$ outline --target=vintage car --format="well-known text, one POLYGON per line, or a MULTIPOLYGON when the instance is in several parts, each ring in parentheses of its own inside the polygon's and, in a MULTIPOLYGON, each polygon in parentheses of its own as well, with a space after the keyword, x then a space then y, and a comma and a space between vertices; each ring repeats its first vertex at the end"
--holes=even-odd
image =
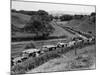
POLYGON ((47 51, 51 51, 55 49, 56 49, 56 45, 45 45, 43 46, 42 47, 42 51, 46 52, 47 51))
POLYGON ((69 41, 71 42, 67 43, 67 47, 71 47, 75 45, 76 41, 69 41))
POLYGON ((35 49, 31 48, 33 49, 27 49, 23 51, 22 52, 22 56, 27 57, 34 56, 32 57, 39 56, 39 53, 40 49, 35 49))
POLYGON ((21 63, 22 61, 22 57, 17 57, 12 60, 14 64, 14 65, 18 63, 21 63))
POLYGON ((66 47, 67 45, 67 43, 58 42, 57 45, 57 47, 66 47))

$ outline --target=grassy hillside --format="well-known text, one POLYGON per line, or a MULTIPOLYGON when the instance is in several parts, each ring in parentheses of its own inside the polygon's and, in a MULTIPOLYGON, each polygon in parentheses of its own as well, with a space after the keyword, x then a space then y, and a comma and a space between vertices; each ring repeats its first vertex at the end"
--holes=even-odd
POLYGON ((12 21, 11 21, 13 25, 15 25, 17 27, 21 28, 30 20, 31 16, 27 15, 26 15, 19 13, 12 12, 11 15, 12 20, 11 18, 12 21))
POLYGON ((30 20, 31 16, 19 13, 13 12, 11 14, 11 26, 12 24, 11 29, 12 33, 12 37, 22 37, 26 36, 24 37, 30 36, 34 36, 34 34, 29 34, 21 32, 19 32, 23 30, 20 28, 23 28, 29 20, 30 20))
POLYGON ((61 71, 65 71, 76 70, 91 69, 95 69, 95 45, 91 45, 93 46, 89 46, 81 49, 77 49, 78 54, 76 55, 75 56, 74 50, 68 52, 64 54, 61 54, 63 55, 59 58, 52 59, 36 68, 31 70, 28 72, 26 73, 31 73, 46 72, 53 72, 57 71, 55 72, 61 71))
POLYGON ((34 23, 35 19, 37 22, 37 20, 41 20, 41 17, 40 17, 36 15, 35 15, 31 17, 30 15, 26 15, 21 13, 12 12, 11 16, 12 20, 12 33, 13 31, 12 35, 13 33, 12 38, 21 38, 19 37, 24 38, 22 37, 26 38, 29 37, 30 38, 36 36, 35 31, 37 33, 38 31, 39 34, 44 33, 48 31, 49 32, 53 32, 51 33, 50 33, 49 37, 56 38, 57 36, 57 38, 61 37, 59 38, 63 37, 64 39, 64 37, 69 38, 74 36, 76 35, 71 34, 65 30, 61 27, 56 24, 56 23, 51 21, 49 24, 47 22, 44 26, 44 23, 43 26, 40 22, 41 25, 39 27, 39 24, 34 24, 32 29, 32 27, 29 27, 31 28, 27 30, 33 30, 33 33, 29 33, 21 31, 22 29, 20 28, 24 28, 22 27, 27 26, 26 28, 32 24, 30 23, 34 23))
POLYGON ((89 20, 89 18, 87 18, 80 20, 74 19, 70 21, 67 21, 57 22, 58 24, 64 26, 68 26, 80 31, 86 32, 91 31, 94 35, 95 33, 95 31, 96 25, 89 20))

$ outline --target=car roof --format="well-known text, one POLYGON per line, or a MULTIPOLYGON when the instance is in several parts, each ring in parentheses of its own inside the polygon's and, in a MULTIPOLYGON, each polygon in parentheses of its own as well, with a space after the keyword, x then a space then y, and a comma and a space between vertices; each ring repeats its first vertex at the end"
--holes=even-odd
POLYGON ((23 52, 30 53, 39 51, 39 49, 29 49, 22 51, 23 52))
POLYGON ((55 45, 43 45, 45 46, 41 46, 43 47, 52 48, 50 47, 55 47, 55 45))
POLYGON ((66 43, 58 42, 58 44, 63 44, 61 45, 66 44, 68 43, 66 43))
POLYGON ((16 59, 15 57, 13 61, 16 61, 21 60, 21 57, 16 57, 16 59))

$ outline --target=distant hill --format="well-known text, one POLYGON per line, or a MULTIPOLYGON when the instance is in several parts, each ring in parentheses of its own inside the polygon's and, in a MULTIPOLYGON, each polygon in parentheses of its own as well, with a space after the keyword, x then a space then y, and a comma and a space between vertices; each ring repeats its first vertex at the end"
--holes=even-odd
POLYGON ((58 24, 64 26, 68 26, 80 31, 86 32, 91 31, 94 35, 96 32, 96 25, 92 22, 90 21, 89 17, 86 17, 81 20, 77 19, 79 20, 75 19, 71 20, 72 21, 67 21, 57 22, 58 24))
POLYGON ((54 10, 56 11, 52 10, 54 11, 49 11, 49 14, 52 14, 54 16, 60 16, 66 14, 73 15, 77 14, 80 15, 78 14, 83 15, 90 15, 90 13, 88 12, 80 12, 68 11, 60 11, 54 10))

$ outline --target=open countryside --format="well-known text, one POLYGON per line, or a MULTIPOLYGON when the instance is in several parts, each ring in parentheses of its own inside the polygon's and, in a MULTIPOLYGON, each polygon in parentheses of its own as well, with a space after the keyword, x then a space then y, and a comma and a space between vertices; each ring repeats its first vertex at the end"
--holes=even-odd
POLYGON ((69 14, 63 14, 57 15, 51 14, 48 12, 44 10, 30 11, 25 10, 21 10, 11 9, 11 20, 12 18, 11 25, 11 69, 11 74, 15 75, 16 74, 38 73, 45 72, 52 72, 67 71, 80 70, 95 69, 96 63, 96 12, 92 12, 89 14, 82 15, 78 14, 73 15, 69 14))

